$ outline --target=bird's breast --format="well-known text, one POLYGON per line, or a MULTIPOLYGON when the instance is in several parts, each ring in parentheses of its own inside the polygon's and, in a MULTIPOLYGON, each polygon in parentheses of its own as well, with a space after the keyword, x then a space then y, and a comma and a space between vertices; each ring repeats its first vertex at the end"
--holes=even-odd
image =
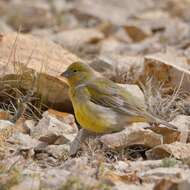
POLYGON ((112 132, 116 130, 117 118, 117 113, 116 113, 109 108, 107 108, 103 106, 97 105, 92 102, 89 100, 85 100, 79 99, 76 97, 75 96, 72 100, 73 105, 76 118, 81 127, 93 132, 100 133, 112 132))

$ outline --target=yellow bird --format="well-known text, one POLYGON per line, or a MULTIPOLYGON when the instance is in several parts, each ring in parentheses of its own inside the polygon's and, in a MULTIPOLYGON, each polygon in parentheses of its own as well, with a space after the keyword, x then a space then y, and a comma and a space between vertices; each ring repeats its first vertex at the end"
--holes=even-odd
POLYGON ((74 110, 75 115, 77 120, 81 127, 89 131, 102 134, 105 133, 109 133, 119 131, 121 130, 129 124, 133 122, 153 122, 160 123, 173 128, 177 128, 176 127, 154 116, 147 111, 144 102, 140 99, 129 92, 126 89, 107 79, 102 77, 98 77, 95 73, 92 68, 85 64, 80 62, 76 62, 71 64, 67 69, 61 76, 67 79, 69 86, 69 94, 74 110))

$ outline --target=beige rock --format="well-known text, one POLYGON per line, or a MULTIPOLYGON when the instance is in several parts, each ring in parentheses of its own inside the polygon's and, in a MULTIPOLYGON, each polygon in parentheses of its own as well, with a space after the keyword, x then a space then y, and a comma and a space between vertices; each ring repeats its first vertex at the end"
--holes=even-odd
POLYGON ((54 158, 63 160, 67 159, 69 154, 68 155, 70 146, 65 144, 61 145, 49 145, 42 151, 44 151, 53 156, 54 158))
POLYGON ((50 7, 48 3, 44 3, 39 1, 34 1, 31 5, 31 3, 26 1, 22 2, 23 1, 19 2, 11 3, 9 5, 9 10, 7 16, 7 22, 11 25, 17 30, 18 30, 20 26, 22 26, 21 30, 26 31, 30 31, 32 28, 37 27, 49 27, 55 24, 55 19, 52 14, 50 10, 50 7))
POLYGON ((14 124, 11 122, 7 120, 0 120, 0 130, 4 129, 8 127, 12 127, 14 124))
POLYGON ((40 143, 41 142, 37 140, 26 134, 22 134, 22 133, 17 132, 15 133, 8 139, 7 140, 8 142, 13 144, 18 145, 19 149, 25 149, 23 150, 30 149, 37 147, 40 143))
POLYGON ((61 121, 71 126, 71 128, 72 126, 74 130, 77 130, 77 126, 76 124, 74 115, 64 112, 60 112, 52 109, 48 109, 48 114, 51 115, 61 121))
POLYGON ((123 172, 121 173, 128 171, 134 171, 134 170, 138 172, 142 172, 143 170, 143 172, 151 169, 156 168, 161 166, 162 160, 136 160, 135 162, 133 161, 118 161, 115 163, 113 167, 117 170, 115 171, 123 172))
POLYGON ((187 143, 185 142, 190 142, 190 131, 189 133, 190 129, 190 116, 184 115, 178 115, 177 117, 173 119, 171 123, 175 125, 176 126, 178 126, 178 130, 179 130, 181 134, 180 135, 180 142, 187 143))
POLYGON ((127 22, 127 18, 138 12, 143 11, 153 6, 153 2, 150 0, 144 0, 140 3, 136 0, 131 3, 131 1, 129 0, 124 1, 110 0, 108 5, 107 0, 99 0, 95 1, 91 0, 80 0, 76 2, 76 9, 80 11, 89 15, 91 15, 98 18, 102 20, 109 21, 114 24, 118 25, 122 25, 126 23, 127 22), (129 6, 130 8, 130 9, 128 8, 129 6), (128 11, 125 10, 127 9, 128 11), (93 10, 92 8, 93 6, 93 10))
POLYGON ((40 188, 40 181, 38 176, 33 176, 31 177, 26 177, 23 181, 18 184, 13 186, 13 187, 10 188, 10 190, 19 190, 23 189, 28 190, 39 190, 40 188))
POLYGON ((49 168, 45 170, 44 169, 43 175, 41 179, 41 186, 45 188, 43 189, 57 189, 63 185, 68 179, 71 174, 70 172, 65 170, 61 168, 49 168))
POLYGON ((150 159, 161 159, 163 158, 172 156, 178 159, 184 159, 190 157, 190 145, 188 142, 187 144, 179 142, 175 142, 171 144, 165 144, 159 145, 150 150, 147 151, 146 154, 149 160, 150 159))
MULTIPOLYGON (((41 96, 44 103, 50 104, 52 106, 64 110, 68 108, 71 109, 71 107, 68 99, 67 90, 67 86, 63 80, 58 77, 72 62, 79 60, 76 56, 63 49, 62 47, 44 39, 40 39, 29 35, 10 33, 11 34, 2 35, 0 41, 0 46, 1 50, 0 55, 1 58, 0 63, 0 74, 3 78, 1 79, 4 80, 4 85, 10 85, 14 87, 19 84, 19 86, 27 90, 33 90, 37 92, 41 96)), ((4 86, 0 87, 4 89, 4 86)))
POLYGON ((162 167, 157 167, 159 168, 156 168, 148 170, 144 173, 143 173, 142 177, 152 177, 152 179, 161 179, 165 177, 171 178, 170 177, 174 178, 183 179, 188 179, 190 174, 189 170, 184 168, 178 168, 174 167, 170 168, 164 167, 166 168, 162 167), (179 174, 181 175, 178 175, 179 174))
POLYGON ((78 130, 76 126, 74 127, 62 121, 51 115, 47 112, 44 112, 43 117, 34 128, 31 132, 31 136, 38 139, 39 140, 45 142, 49 144, 63 144, 71 142, 75 137, 77 133, 78 130))
POLYGON ((52 38, 53 40, 54 41, 59 44, 66 48, 73 50, 74 48, 74 50, 79 48, 87 43, 91 43, 100 41, 105 36, 101 32, 95 29, 87 28, 78 28, 80 29, 75 29, 64 31, 60 33, 55 34, 52 38))
POLYGON ((159 81, 165 82, 165 85, 168 85, 178 87, 180 86, 183 90, 189 91, 189 83, 190 71, 189 73, 190 68, 187 57, 184 56, 174 49, 170 48, 171 49, 167 49, 165 53, 158 53, 150 55, 145 56, 144 71, 141 78, 144 78, 144 81, 147 76, 152 76, 156 78, 159 81))
MULTIPOLYGON (((144 65, 144 57, 140 56, 134 56, 122 55, 116 54, 112 52, 109 52, 109 54, 105 52, 102 52, 102 54, 100 58, 103 61, 101 62, 97 62, 100 64, 96 64, 95 69, 101 72, 102 72, 103 75, 119 83, 124 83, 134 84, 137 82, 144 70, 143 63, 144 65), (103 68, 103 71, 101 71, 101 68, 103 68)), ((108 45, 110 47, 109 42, 108 45)), ((93 64, 92 62, 92 66, 93 68, 93 64)))
POLYGON ((148 128, 158 134, 162 135, 163 137, 163 142, 164 144, 168 144, 172 143, 176 141, 180 141, 181 135, 180 129, 179 131, 178 131, 174 129, 166 127, 167 126, 162 125, 160 126, 158 125, 156 126, 148 128))
POLYGON ((24 129, 25 127, 28 132, 30 134, 32 130, 35 126, 36 122, 33 120, 28 120, 24 121, 23 125, 24 129))
POLYGON ((144 189, 148 190, 152 190, 154 186, 154 184, 145 184, 145 183, 142 185, 129 184, 123 183, 118 183, 116 184, 114 189, 117 190, 125 190, 123 189, 132 190, 146 190, 144 189))
MULTIPOLYGON (((149 147, 153 147, 157 145, 159 145, 163 143, 163 138, 161 135, 157 134, 152 131, 148 129, 143 129, 143 124, 141 123, 134 123, 132 126, 128 127, 122 131, 117 133, 102 135, 104 136, 100 137, 100 141, 105 145, 110 148, 118 148, 127 147, 133 145, 143 145, 149 147)), ((144 124, 146 126, 146 128, 148 124, 144 124)))

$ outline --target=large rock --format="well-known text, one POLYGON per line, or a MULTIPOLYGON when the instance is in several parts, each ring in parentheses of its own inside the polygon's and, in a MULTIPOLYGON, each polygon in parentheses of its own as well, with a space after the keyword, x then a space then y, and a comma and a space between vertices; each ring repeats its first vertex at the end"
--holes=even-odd
POLYGON ((67 90, 67 86, 63 80, 58 77, 72 62, 79 60, 78 57, 65 50, 61 47, 50 41, 33 37, 34 36, 20 34, 10 33, 11 34, 2 35, 0 39, 0 76, 4 82, 0 87, 1 88, 5 88, 5 85, 9 85, 13 87, 20 88, 27 90, 32 90, 36 92, 41 96, 43 102, 53 107, 60 108, 58 109, 66 110, 70 108, 68 99, 67 90))

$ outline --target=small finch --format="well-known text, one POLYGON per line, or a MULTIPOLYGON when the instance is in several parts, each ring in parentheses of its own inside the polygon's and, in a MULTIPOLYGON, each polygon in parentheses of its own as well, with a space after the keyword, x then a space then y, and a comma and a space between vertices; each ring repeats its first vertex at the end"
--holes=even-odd
MULTIPOLYGON (((107 79, 102 77, 98 77, 95 73, 92 68, 85 64, 80 62, 75 62, 70 65, 65 72, 60 75, 67 79, 69 86, 69 96, 71 100, 73 106, 76 119, 80 125, 84 130, 81 130, 77 136, 74 145, 78 141, 80 142, 83 136, 85 130, 92 132, 102 134, 115 132, 120 131, 125 128, 129 124, 135 122, 141 122, 160 123, 169 127, 177 128, 171 124, 156 117, 147 111, 144 102, 136 96, 132 94, 124 88, 111 81, 107 79)), ((71 149, 71 154, 75 154, 79 146, 72 146, 71 149)))

